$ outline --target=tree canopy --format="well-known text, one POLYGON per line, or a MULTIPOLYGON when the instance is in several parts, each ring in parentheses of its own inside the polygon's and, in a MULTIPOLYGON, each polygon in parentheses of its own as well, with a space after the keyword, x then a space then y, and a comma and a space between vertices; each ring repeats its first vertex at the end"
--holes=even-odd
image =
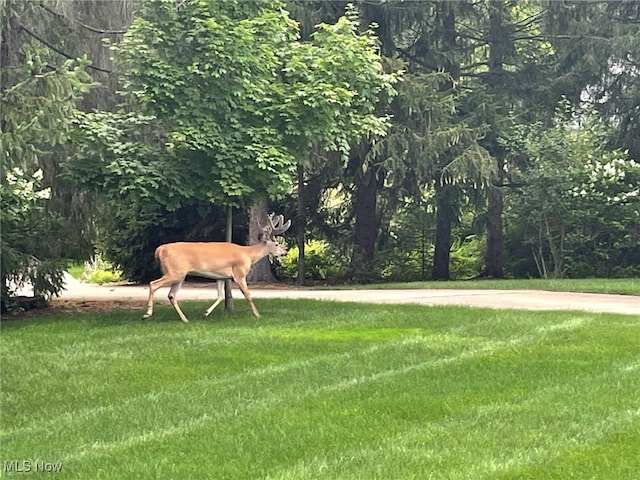
POLYGON ((384 136, 390 117, 377 111, 381 100, 392 98, 397 74, 384 72, 375 36, 370 28, 361 31, 357 11, 351 7, 335 24, 320 24, 311 41, 300 41, 297 26, 279 2, 217 2, 152 0, 144 3, 122 42, 114 46, 117 62, 123 72, 125 96, 119 112, 85 113, 78 123, 78 153, 70 168, 75 180, 88 187, 100 187, 116 203, 137 204, 150 213, 156 206, 174 210, 193 200, 246 208, 265 196, 276 199, 291 189, 296 164, 307 162, 312 144, 347 155, 351 144, 360 138, 384 136))

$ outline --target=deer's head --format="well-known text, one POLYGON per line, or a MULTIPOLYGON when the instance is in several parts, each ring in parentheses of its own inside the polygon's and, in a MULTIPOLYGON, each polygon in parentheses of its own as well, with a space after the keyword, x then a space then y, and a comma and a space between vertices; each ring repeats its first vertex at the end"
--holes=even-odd
POLYGON ((287 250, 283 245, 276 241, 275 237, 287 231, 291 224, 291 219, 285 222, 283 214, 275 216, 271 215, 268 218, 268 222, 266 226, 259 225, 262 230, 258 237, 260 241, 266 244, 270 255, 278 256, 282 256, 286 254, 287 250))

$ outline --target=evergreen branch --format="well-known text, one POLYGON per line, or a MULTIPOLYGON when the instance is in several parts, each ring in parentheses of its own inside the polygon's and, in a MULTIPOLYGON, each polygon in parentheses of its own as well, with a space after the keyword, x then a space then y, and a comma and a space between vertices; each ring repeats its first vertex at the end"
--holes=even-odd
POLYGON ((515 31, 523 31, 527 29, 531 24, 536 22, 540 20, 548 13, 548 9, 544 9, 526 18, 521 21, 514 23, 514 27, 519 27, 513 30, 515 31))
POLYGON ((488 61, 482 61, 480 62, 476 62, 471 64, 465 65, 461 67, 461 72, 466 72, 471 70, 472 71, 477 69, 481 67, 488 67, 488 61))
POLYGON ((100 29, 87 25, 76 19, 72 17, 67 17, 55 11, 47 6, 43 3, 40 3, 39 6, 49 13, 57 17, 77 24, 81 27, 85 29, 95 33, 106 34, 114 34, 112 35, 122 34, 126 33, 126 30, 110 30, 100 29))
POLYGON ((437 70, 437 65, 431 64, 420 57, 414 54, 410 53, 409 48, 405 48, 397 47, 396 49, 399 54, 401 58, 412 62, 422 67, 428 71, 433 71, 437 70))
MULTIPOLYGON (((73 60, 77 60, 74 57, 59 49, 37 35, 24 26, 25 25, 20 24, 20 29, 53 51, 59 54, 68 59, 73 60)), ((91 64, 87 64, 87 68, 106 73, 112 73, 112 71, 110 70, 95 66, 91 64)))
POLYGON ((628 18, 620 16, 613 16, 612 19, 620 22, 624 24, 640 24, 640 18, 628 18))
POLYGON ((609 40, 612 38, 609 36, 591 35, 579 34, 575 35, 569 34, 552 34, 548 35, 542 34, 537 35, 532 35, 516 37, 513 38, 514 41, 527 40, 532 40, 547 41, 551 39, 570 40, 581 40, 585 39, 594 40, 609 40))

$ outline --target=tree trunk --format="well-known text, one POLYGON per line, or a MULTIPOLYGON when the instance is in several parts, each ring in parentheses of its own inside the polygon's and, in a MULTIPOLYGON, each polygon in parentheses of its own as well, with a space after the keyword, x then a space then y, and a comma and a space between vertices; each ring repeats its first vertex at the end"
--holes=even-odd
POLYGON ((436 181, 436 226, 435 241, 434 262, 431 276, 433 280, 450 280, 450 275, 449 264, 453 222, 456 218, 455 200, 454 189, 457 187, 450 185, 442 185, 436 181))
MULTIPOLYGON (((497 173, 493 181, 495 187, 489 187, 487 192, 488 208, 486 215, 487 241, 484 260, 485 268, 481 275, 485 277, 504 278, 504 242, 502 225, 503 203, 502 187, 504 180, 504 152, 496 140, 497 125, 493 124, 491 133, 487 137, 487 143, 486 148, 497 163, 497 173)), ((489 4, 489 45, 490 49, 489 56, 489 70, 488 83, 490 90, 498 93, 503 83, 503 64, 504 50, 509 37, 503 25, 502 4, 498 2, 489 4)))
POLYGON ((15 85, 16 81, 15 75, 11 73, 21 62, 20 53, 20 48, 21 42, 20 33, 21 33, 19 16, 22 8, 14 15, 11 11, 13 7, 18 11, 17 5, 3 5, 2 9, 7 9, 6 14, 8 14, 6 20, 7 24, 3 26, 1 33, 0 52, 0 57, 3 67, 0 71, 0 92, 4 93, 6 90, 15 85))
POLYGON ((305 207, 306 203, 306 192, 304 176, 304 166, 298 163, 297 170, 298 196, 297 202, 296 230, 297 228, 296 236, 298 251, 297 278, 297 285, 302 286, 305 284, 306 269, 305 266, 305 247, 306 211, 305 207))
MULTIPOLYGON (((450 280, 449 264, 452 232, 451 232, 453 223, 456 217, 455 198, 455 186, 442 184, 441 171, 436 173, 435 181, 436 219, 435 245, 433 264, 431 275, 432 280, 450 280)), ((455 89, 455 85, 460 77, 460 66, 455 54, 456 48, 456 22, 455 5, 451 2, 436 2, 436 13, 442 24, 442 40, 443 50, 447 55, 444 64, 444 68, 451 76, 451 81, 444 84, 440 87, 443 92, 455 89)), ((455 148, 443 157, 450 161, 448 157, 455 154, 455 148)))
MULTIPOLYGON (((249 232, 249 244, 257 244, 259 241, 259 235, 262 231, 261 226, 267 225, 268 221, 268 200, 264 198, 250 208, 249 232)), ((272 272, 268 255, 253 265, 247 277, 247 282, 263 282, 274 283, 276 280, 272 272)))
POLYGON ((356 186, 354 202, 354 214, 355 218, 354 235, 354 251, 352 259, 352 269, 356 280, 365 281, 371 281, 376 279, 374 258, 375 252, 375 245, 378 231, 376 214, 377 200, 377 180, 371 166, 364 175, 356 177, 356 186))
POLYGON ((485 268, 481 276, 496 278, 504 278, 504 272, 503 268, 504 262, 504 242, 502 225, 503 199, 502 191, 500 187, 488 189, 488 209, 486 217, 487 239, 485 254, 485 268))

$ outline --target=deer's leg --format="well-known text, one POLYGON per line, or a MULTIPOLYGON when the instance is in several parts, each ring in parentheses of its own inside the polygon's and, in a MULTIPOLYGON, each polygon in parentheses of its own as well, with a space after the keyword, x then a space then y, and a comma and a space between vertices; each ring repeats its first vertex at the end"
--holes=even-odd
POLYGON ((224 298, 224 292, 223 294, 224 284, 224 280, 218 280, 216 281, 217 285, 217 299, 212 305, 212 306, 207 309, 205 313, 205 316, 209 316, 214 309, 221 303, 224 298))
POLYGON ((150 318, 153 314, 153 305, 154 295, 156 291, 160 288, 171 285, 175 282, 175 279, 166 275, 165 275, 159 279, 153 281, 149 283, 149 290, 148 307, 146 312, 143 317, 143 319, 150 318))
POLYGON ((180 318, 184 323, 188 323, 188 320, 180 308, 176 298, 177 294, 181 287, 184 279, 181 279, 180 281, 172 283, 168 296, 170 302, 178 314, 180 318))
POLYGON ((260 318, 260 315, 254 304, 247 286, 245 277, 240 278, 234 278, 234 280, 242 292, 244 296, 249 303, 253 313, 256 318, 260 318))

